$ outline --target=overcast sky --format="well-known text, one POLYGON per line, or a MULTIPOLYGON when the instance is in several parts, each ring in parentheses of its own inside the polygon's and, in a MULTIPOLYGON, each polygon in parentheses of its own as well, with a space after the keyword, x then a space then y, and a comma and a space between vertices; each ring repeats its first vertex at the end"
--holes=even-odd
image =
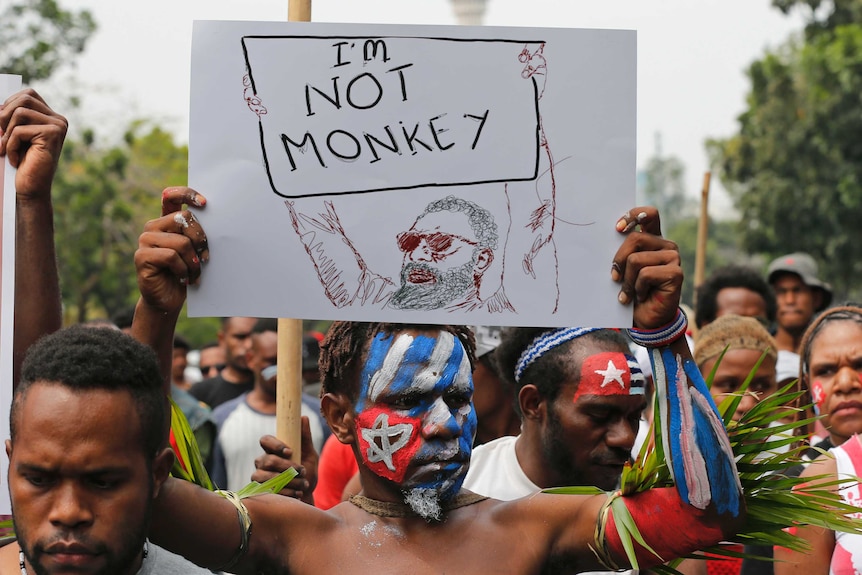
MULTIPOLYGON (((731 135, 736 127, 736 118, 743 109, 748 85, 744 69, 768 47, 776 47, 802 27, 802 16, 785 17, 765 0, 488 0, 485 25, 512 26, 633 29, 638 31, 638 164, 640 168, 655 151, 655 134, 661 132, 664 155, 676 155, 686 164, 688 193, 697 197, 707 162, 703 144, 705 138, 731 135)), ((177 134, 178 140, 188 141, 189 66, 192 22, 196 19, 252 20, 286 20, 287 0, 150 0, 143 2, 108 0, 60 0, 64 8, 90 8, 100 27, 74 73, 76 85, 88 91, 80 114, 70 114, 73 123, 93 125, 102 136, 121 128, 134 118, 150 118, 177 134)), ((455 24, 450 0, 317 0, 313 5, 314 21, 420 24, 455 24)), ((728 200, 719 192, 711 202, 711 212, 717 215, 727 210, 728 200)), ((64 84, 39 87, 48 96, 64 84)))

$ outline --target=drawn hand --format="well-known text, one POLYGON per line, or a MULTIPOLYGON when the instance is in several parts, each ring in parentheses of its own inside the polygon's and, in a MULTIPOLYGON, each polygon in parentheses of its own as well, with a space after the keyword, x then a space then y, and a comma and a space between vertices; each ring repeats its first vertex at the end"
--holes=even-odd
POLYGON ((260 440, 260 444, 265 453, 254 460, 256 469, 250 479, 261 483, 292 467, 300 473, 279 493, 284 496, 293 497, 313 504, 311 494, 316 486, 317 480, 317 470, 319 457, 313 444, 308 417, 301 417, 301 466, 291 460, 293 450, 277 438, 271 435, 263 436, 260 440))
POLYGON ((27 89, 10 96, 0 107, 0 156, 7 155, 12 166, 17 168, 15 183, 18 199, 50 199, 50 191, 68 126, 67 120, 49 107, 38 93, 31 89, 27 89))
POLYGON ((634 301, 633 318, 633 327, 652 329, 666 325, 673 320, 680 303, 683 274, 678 248, 675 243, 661 237, 659 212, 653 207, 637 207, 626 213, 616 224, 617 231, 628 235, 615 255, 611 273, 613 281, 620 283, 619 301, 624 304, 634 301))
POLYGON ((197 207, 206 206, 206 198, 188 187, 174 187, 164 189, 162 196, 162 217, 148 222, 139 238, 139 247, 135 254, 138 285, 144 302, 156 309, 166 312, 177 312, 185 302, 187 285, 198 283, 201 272, 201 263, 208 260, 209 254, 206 234, 191 211, 182 209, 184 204, 197 207))

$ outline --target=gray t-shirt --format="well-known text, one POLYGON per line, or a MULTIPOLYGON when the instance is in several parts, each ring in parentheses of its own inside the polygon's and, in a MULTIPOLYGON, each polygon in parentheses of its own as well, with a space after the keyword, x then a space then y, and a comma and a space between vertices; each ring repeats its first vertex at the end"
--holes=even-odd
POLYGON ((182 557, 151 543, 148 543, 148 553, 137 575, 212 575, 212 572, 194 564, 182 557))

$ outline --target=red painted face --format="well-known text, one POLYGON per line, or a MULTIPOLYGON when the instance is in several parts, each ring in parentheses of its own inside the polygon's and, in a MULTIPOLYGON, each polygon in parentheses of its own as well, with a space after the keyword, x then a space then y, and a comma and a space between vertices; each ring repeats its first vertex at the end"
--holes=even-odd
POLYGON ((598 395, 602 396, 623 395, 643 395, 645 379, 636 360, 633 356, 619 352, 604 352, 587 357, 582 363, 581 376, 574 398, 575 403, 583 395, 598 395))
POLYGON ((422 423, 420 418, 401 415, 396 411, 387 407, 375 406, 362 411, 356 417, 357 434, 359 441, 359 450, 366 466, 380 476, 397 483, 402 483, 411 461, 421 444, 419 435, 422 423))

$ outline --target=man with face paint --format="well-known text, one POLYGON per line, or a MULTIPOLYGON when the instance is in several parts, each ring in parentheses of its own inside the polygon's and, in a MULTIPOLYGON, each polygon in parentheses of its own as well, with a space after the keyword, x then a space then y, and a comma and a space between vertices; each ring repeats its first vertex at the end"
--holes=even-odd
MULTIPOLYGON (((489 572, 530 573, 624 568, 630 564, 616 528, 612 505, 621 494, 585 496, 541 494, 507 502, 486 498, 460 488, 468 468, 476 422, 472 401, 473 339, 468 329, 446 326, 336 322, 321 347, 322 409, 337 439, 351 446, 359 464, 362 486, 360 496, 324 512, 287 497, 263 496, 234 501, 181 481, 167 480, 157 497, 151 532, 152 539, 200 564, 237 573, 278 572, 293 573, 485 573, 489 572)), ((653 490, 621 498, 646 541, 665 561, 725 539, 744 521, 745 511, 728 441, 684 340, 686 323, 678 308, 683 277, 676 245, 660 237, 658 213, 652 208, 638 208, 617 221, 616 229, 627 236, 612 260, 611 279, 620 284, 619 302, 633 305, 632 338, 651 346, 658 392, 663 401, 661 420, 676 426, 678 433, 663 438, 678 487, 653 490)), ((169 365, 170 339, 188 284, 196 282, 202 269, 197 254, 206 247, 201 229, 178 226, 174 215, 190 198, 197 207, 202 202, 193 190, 178 188, 167 190, 162 217, 148 223, 136 257, 141 298, 136 312, 134 334, 158 350, 164 365, 169 365)), ((605 372, 608 385, 626 385, 613 356, 594 367, 605 372)), ((636 543, 634 550, 643 568, 663 561, 636 543)))
POLYGON ((476 448, 464 486, 474 492, 505 500, 526 496, 545 488, 568 485, 587 485, 609 490, 616 489, 624 465, 629 461, 642 413, 646 406, 645 379, 636 359, 629 354, 628 339, 617 331, 589 328, 508 328, 503 331, 502 340, 495 357, 498 371, 517 392, 522 428, 519 436, 502 438, 476 448), (534 360, 528 364, 526 359, 534 356, 534 360))
MULTIPOLYGON (((254 389, 219 406, 213 413, 218 430, 213 456, 212 479, 218 487, 237 491, 246 485, 255 469, 255 459, 262 454, 259 441, 262 436, 275 434, 276 425, 276 387, 277 319, 259 319, 251 329, 250 348, 246 353, 246 361, 254 376, 254 389)), ((305 490, 297 490, 297 496, 311 502, 310 495, 316 481, 317 454, 325 439, 323 426, 319 414, 319 406, 303 395, 301 408, 303 429, 302 436, 308 440, 301 448, 304 470, 310 472, 312 481, 305 490)))

